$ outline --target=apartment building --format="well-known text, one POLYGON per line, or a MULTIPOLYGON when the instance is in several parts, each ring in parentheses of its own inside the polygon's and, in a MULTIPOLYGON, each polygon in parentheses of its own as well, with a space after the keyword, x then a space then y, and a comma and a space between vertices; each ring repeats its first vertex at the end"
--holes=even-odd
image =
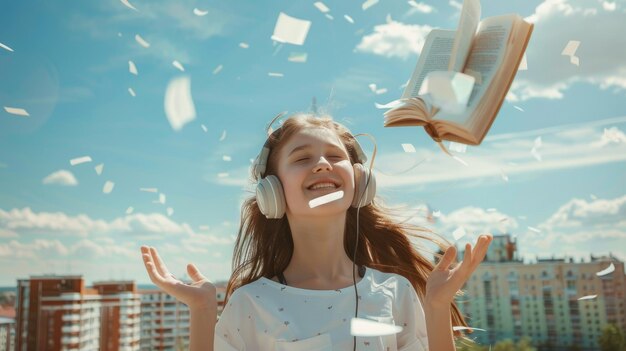
POLYGON ((14 345, 15 323, 15 319, 11 318, 1 317, 0 315, 0 351, 11 351, 15 350, 14 345))
POLYGON ((612 256, 591 257, 589 261, 575 261, 570 258, 551 258, 539 259, 531 263, 523 263, 517 256, 517 245, 509 235, 495 236, 486 258, 463 288, 465 295, 457 299, 460 308, 468 318, 469 325, 487 331, 476 331, 471 335, 481 344, 495 344, 498 340, 509 339, 518 340, 523 336, 529 336, 540 350, 599 350, 598 340, 603 326, 610 323, 626 331, 626 277, 624 273, 624 263, 612 256), (599 276, 595 274, 613 265, 614 269, 612 273, 599 276))
POLYGON ((16 323, 16 351, 52 350, 125 350, 130 351, 139 350, 139 311, 140 301, 133 282, 105 282, 97 283, 92 287, 86 287, 82 276, 33 276, 28 279, 18 280, 16 323))

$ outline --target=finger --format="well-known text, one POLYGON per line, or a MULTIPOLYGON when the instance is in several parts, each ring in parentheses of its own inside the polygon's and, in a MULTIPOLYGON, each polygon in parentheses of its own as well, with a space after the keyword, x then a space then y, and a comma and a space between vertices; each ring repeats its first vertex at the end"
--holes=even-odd
POLYGON ((472 259, 474 255, 474 254, 472 250, 471 244, 467 243, 465 246, 464 258, 461 264, 461 269, 467 269, 471 267, 472 259))
POLYGON ((143 261, 149 276, 151 280, 154 284, 159 285, 163 280, 163 278, 157 270, 150 254, 144 253, 146 254, 142 254, 143 261))
POLYGON ((448 247, 438 263, 435 267, 434 269, 437 270, 447 270, 451 263, 452 263, 456 256, 456 250, 455 246, 451 245, 453 246, 448 247))
POLYGON ((150 252, 152 256, 155 265, 160 274, 165 278, 167 278, 171 276, 171 274, 160 257, 155 247, 150 247, 150 252))
POLYGON ((191 263, 187 265, 187 271, 189 275, 194 282, 202 281, 203 280, 208 281, 208 279, 202 275, 198 269, 195 265, 191 263))
POLYGON ((478 240, 475 248, 472 263, 472 269, 475 269, 483 260, 488 250, 489 245, 493 238, 489 235, 481 235, 478 240))

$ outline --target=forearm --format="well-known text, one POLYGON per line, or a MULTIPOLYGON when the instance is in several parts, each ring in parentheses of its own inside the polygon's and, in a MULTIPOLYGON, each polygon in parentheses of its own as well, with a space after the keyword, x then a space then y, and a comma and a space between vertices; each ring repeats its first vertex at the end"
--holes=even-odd
POLYGON ((189 351, 213 351, 214 345, 214 339, 215 327, 217 319, 217 307, 208 307, 200 309, 190 309, 190 340, 189 351))
POLYGON ((455 351, 451 317, 451 310, 450 306, 434 306, 427 303, 424 307, 427 330, 429 349, 436 351, 455 351))

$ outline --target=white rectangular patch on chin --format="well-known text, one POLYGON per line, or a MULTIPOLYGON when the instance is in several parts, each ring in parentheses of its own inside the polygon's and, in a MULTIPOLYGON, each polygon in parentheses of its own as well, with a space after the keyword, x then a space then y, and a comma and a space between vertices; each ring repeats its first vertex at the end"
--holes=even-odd
POLYGON ((343 198, 344 194, 344 192, 340 190, 341 191, 334 192, 314 199, 308 202, 311 209, 327 203, 343 198))

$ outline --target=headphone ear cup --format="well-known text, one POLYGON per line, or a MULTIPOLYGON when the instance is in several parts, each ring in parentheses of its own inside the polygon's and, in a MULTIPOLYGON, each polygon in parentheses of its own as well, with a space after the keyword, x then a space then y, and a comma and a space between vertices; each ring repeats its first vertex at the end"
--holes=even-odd
POLYGON ((284 216, 286 208, 286 202, 282 185, 279 179, 273 175, 268 175, 267 177, 261 178, 257 184, 256 191, 256 200, 260 211, 269 219, 279 219, 284 216))
POLYGON ((355 192, 352 204, 352 207, 356 208, 365 206, 370 205, 375 196, 376 190, 376 184, 375 177, 373 172, 370 174, 368 170, 360 163, 354 163, 353 166, 355 178, 355 192), (368 177, 370 178, 368 184, 368 177))

